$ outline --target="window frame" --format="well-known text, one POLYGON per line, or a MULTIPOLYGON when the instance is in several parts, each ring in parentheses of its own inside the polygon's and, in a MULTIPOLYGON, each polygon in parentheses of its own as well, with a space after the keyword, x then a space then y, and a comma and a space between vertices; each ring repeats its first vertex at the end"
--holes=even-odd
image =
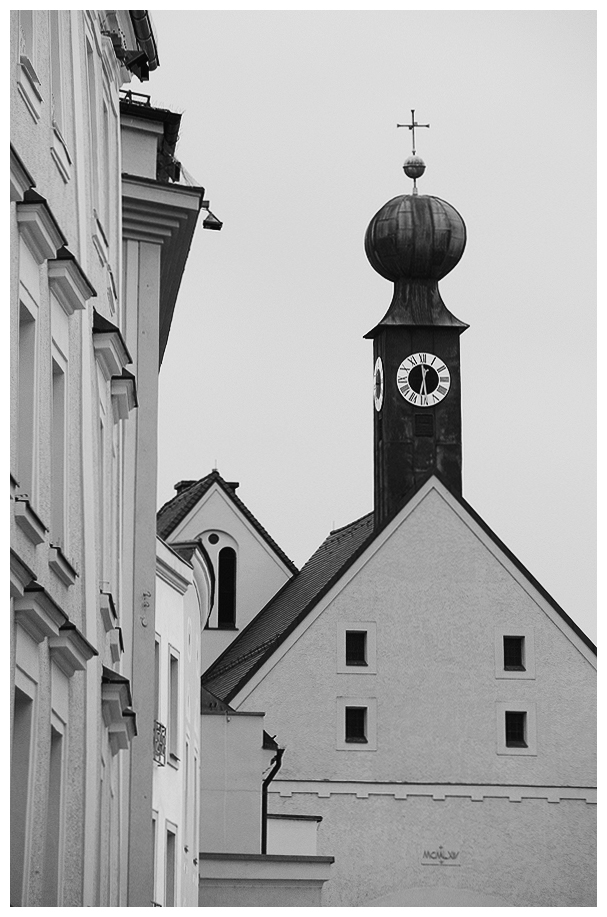
POLYGON ((180 721, 181 675, 180 654, 178 650, 169 644, 168 648, 167 687, 167 761, 173 767, 178 768, 180 763, 180 721))
POLYGON ((508 625, 496 625, 495 632, 495 677, 499 679, 532 680, 536 678, 536 665, 535 652, 534 629, 527 625, 522 627, 518 624, 508 625), (504 637, 519 637, 523 639, 523 649, 524 669, 509 669, 505 668, 504 645, 504 637))
POLYGON ((370 696, 337 696, 336 701, 336 750, 345 751, 377 751, 377 698, 370 696), (346 709, 365 709, 365 741, 346 737, 346 709))
POLYGON ((367 744, 368 740, 367 736, 368 710, 367 706, 362 706, 346 705, 344 708, 344 736, 346 744, 367 744), (362 716, 353 716, 353 714, 362 714, 362 716))
POLYGON ((532 756, 537 756, 537 729, 535 704, 513 701, 501 701, 496 704, 497 750, 497 755, 532 756), (525 739, 526 745, 507 745, 506 731, 507 713, 516 713, 525 714, 525 739))
POLYGON ((345 629, 345 661, 347 666, 368 667, 368 633, 366 629, 345 629), (362 641, 352 639, 362 636, 362 641))
POLYGON ((376 622, 360 621, 342 621, 337 623, 336 634, 336 670, 338 674, 373 675, 377 673, 377 629, 376 622), (347 632, 364 632, 366 636, 366 664, 357 663, 348 664, 346 653, 347 632))

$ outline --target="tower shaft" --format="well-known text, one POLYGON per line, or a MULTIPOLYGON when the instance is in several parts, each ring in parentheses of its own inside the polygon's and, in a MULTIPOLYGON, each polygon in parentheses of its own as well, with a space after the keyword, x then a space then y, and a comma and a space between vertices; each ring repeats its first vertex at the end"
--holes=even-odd
POLYGON ((426 475, 433 470, 438 472, 455 493, 462 493, 462 451, 460 361, 460 334, 463 329, 453 327, 403 326, 379 327, 374 338, 374 364, 380 358, 383 368, 383 397, 381 408, 375 411, 374 426, 374 500, 375 524, 379 525, 399 508, 408 492, 426 475), (449 393, 438 403, 422 407, 412 403, 404 397, 398 384, 399 370, 404 358, 421 353, 439 358, 434 365, 448 365, 450 375, 449 393))

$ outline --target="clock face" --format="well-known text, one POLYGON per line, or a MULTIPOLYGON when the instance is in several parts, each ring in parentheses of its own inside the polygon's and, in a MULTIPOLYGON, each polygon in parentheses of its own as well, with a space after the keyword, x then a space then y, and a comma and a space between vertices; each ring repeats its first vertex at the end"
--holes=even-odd
POLYGON ((431 407, 437 404, 445 398, 449 391, 451 382, 450 373, 442 359, 433 354, 423 352, 409 355, 402 362, 397 371, 397 385, 398 389, 405 400, 417 407, 431 407))
POLYGON ((384 377, 383 364, 381 358, 378 357, 375 364, 374 373, 374 401, 375 409, 379 412, 382 406, 384 393, 384 377))

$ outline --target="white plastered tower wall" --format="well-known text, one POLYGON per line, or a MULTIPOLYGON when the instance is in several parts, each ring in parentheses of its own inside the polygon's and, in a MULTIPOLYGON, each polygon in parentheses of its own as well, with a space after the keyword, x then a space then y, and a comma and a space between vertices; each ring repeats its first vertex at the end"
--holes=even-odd
POLYGON ((231 701, 238 709, 265 709, 268 726, 287 749, 282 770, 272 787, 270 811, 322 816, 318 850, 336 855, 334 873, 323 894, 324 906, 380 906, 388 894, 385 906, 435 904, 456 888, 459 906, 502 902, 510 906, 591 906, 594 900, 595 730, 595 654, 471 514, 434 477, 428 481, 231 701), (339 672, 339 634, 358 623, 376 626, 375 671, 339 672), (533 677, 510 677, 496 659, 501 634, 524 633, 533 644, 533 677), (370 735, 367 745, 343 745, 343 706, 348 702, 368 708, 370 735), (526 749, 503 748, 504 712, 509 709, 526 711, 534 730, 526 749), (439 850, 455 853, 449 868, 440 866, 439 850))
POLYGON ((229 546, 236 551, 237 574, 236 589, 236 628, 229 630, 217 629, 217 601, 210 616, 202 648, 202 672, 226 649, 235 637, 290 578, 293 572, 274 551, 246 517, 217 484, 213 484, 198 503, 176 527, 167 539, 168 544, 200 539, 212 562, 217 576, 217 557, 222 547, 229 546), (214 545, 208 535, 218 535, 218 540, 214 545))

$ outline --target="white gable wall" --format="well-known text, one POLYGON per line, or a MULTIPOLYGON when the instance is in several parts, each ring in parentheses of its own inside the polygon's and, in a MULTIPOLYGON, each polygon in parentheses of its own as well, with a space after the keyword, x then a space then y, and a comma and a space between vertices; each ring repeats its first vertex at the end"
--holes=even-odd
POLYGON ((218 552, 223 546, 234 547, 237 555, 236 617, 236 629, 222 630, 216 628, 216 610, 214 615, 212 611, 203 642, 202 672, 209 666, 292 575, 291 571, 218 485, 213 485, 196 506, 171 534, 167 540, 171 543, 198 539, 202 535, 202 542, 217 569, 216 560, 218 552), (219 543, 212 545, 208 536, 213 533, 219 535, 219 543))
MULTIPOLYGON (((428 485, 330 592, 321 615, 311 614, 286 643, 290 650, 267 664, 232 703, 247 709, 265 709, 268 727, 287 748, 276 789, 311 791, 313 802, 300 795, 270 811, 292 811, 325 816, 320 834, 333 843, 318 852, 336 855, 336 872, 344 878, 343 897, 333 898, 340 879, 329 882, 326 905, 351 904, 356 860, 342 856, 341 840, 350 847, 365 830, 355 813, 341 810, 361 803, 351 794, 354 780, 392 786, 390 801, 394 804, 394 784, 432 784, 431 799, 436 795, 436 785, 466 785, 468 801, 480 787, 493 786, 499 801, 483 808, 512 813, 511 790, 503 787, 586 787, 594 785, 595 672, 588 649, 468 515, 440 485, 428 485), (338 673, 338 634, 354 622, 373 622, 376 630, 376 674, 362 668, 355 673, 338 673), (526 634, 534 643, 535 677, 496 677, 496 633, 526 634), (536 748, 498 753, 505 709, 526 710, 535 718, 536 748), (376 726, 368 744, 343 746, 343 705, 368 703, 371 720, 376 708, 376 726), (330 781, 331 804, 339 798, 339 822, 319 809, 318 788, 309 781, 330 781)), ((579 812, 585 826, 587 802, 560 803, 575 809, 567 831, 587 853, 588 831, 574 829, 579 812)), ((381 873, 380 859, 391 860, 378 837, 377 844, 364 843, 369 870, 381 873)), ((381 798, 383 825, 400 815, 381 798)), ((544 801, 533 800, 533 818, 556 807, 544 801)), ((563 810, 550 816, 555 831, 562 831, 563 810)), ((462 837, 460 817, 458 843, 471 843, 469 833, 462 837)), ((585 881, 587 867, 579 866, 578 881, 585 881)), ((375 897, 366 886, 355 894, 375 897)), ((417 844, 432 843, 413 832, 417 844)), ((421 870, 433 885, 432 869, 421 870)), ((444 841, 437 827, 435 846, 444 841)), ((485 820, 488 831, 495 814, 485 820)), ((535 885, 529 873, 529 894, 535 885)))

